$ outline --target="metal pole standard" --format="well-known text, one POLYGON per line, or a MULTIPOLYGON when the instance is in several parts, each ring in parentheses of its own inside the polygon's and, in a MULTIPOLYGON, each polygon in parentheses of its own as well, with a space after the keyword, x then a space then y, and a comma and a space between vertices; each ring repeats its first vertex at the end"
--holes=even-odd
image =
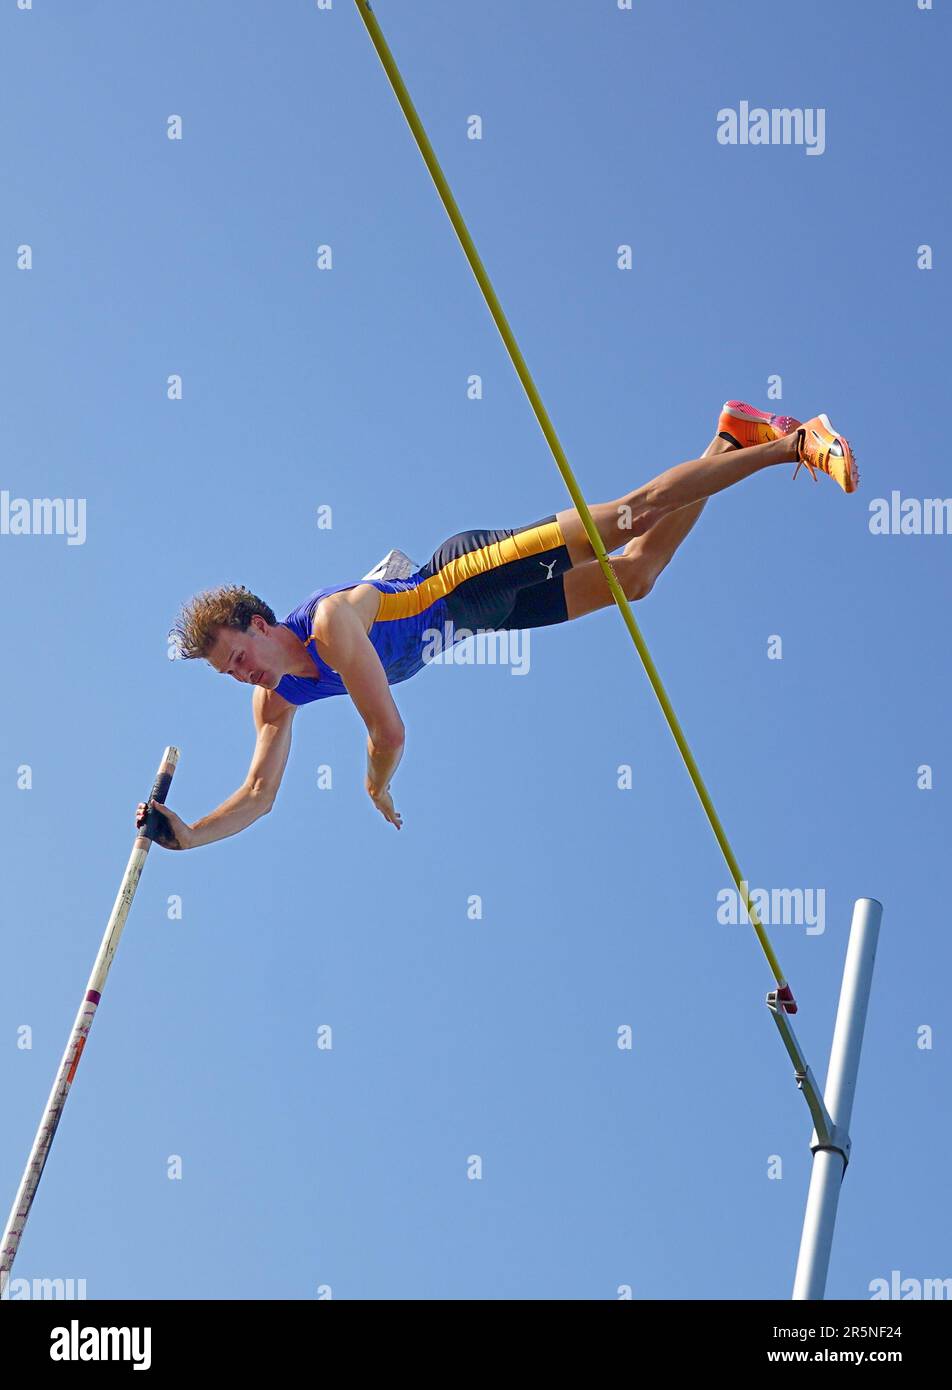
POLYGON ((831 1124, 828 1132, 818 1135, 815 1130, 811 1144, 814 1157, 793 1293, 793 1300, 821 1300, 824 1296, 841 1183, 850 1156, 849 1129, 883 907, 877 900, 862 898, 855 902, 833 1039, 824 1100, 831 1124))
MULTIPOLYGON (((157 812, 150 809, 146 822, 137 836, 81 1003, 46 1106, 0 1245, 0 1297, 6 1291, 11 1269, 53 1141, 139 881, 146 858, 160 819, 157 812)), ((165 802, 180 752, 171 745, 165 750, 147 805, 152 801, 165 802)))

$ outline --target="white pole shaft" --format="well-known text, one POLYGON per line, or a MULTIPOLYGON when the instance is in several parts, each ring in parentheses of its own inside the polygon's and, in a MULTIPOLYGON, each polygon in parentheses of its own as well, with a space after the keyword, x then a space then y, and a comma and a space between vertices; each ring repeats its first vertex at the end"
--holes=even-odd
MULTIPOLYGON (((847 1136, 851 1118, 883 906, 874 899, 864 898, 855 902, 823 1101, 833 1123, 843 1136, 847 1136)), ((793 1300, 821 1300, 824 1296, 842 1179, 847 1160, 839 1149, 815 1150, 793 1293, 793 1300)))
MULTIPOLYGON (((148 821, 135 841, 67 1044, 60 1063, 0 1244, 0 1297, 6 1290, 10 1273, 32 1205, 63 1111, 142 872, 151 842, 148 831, 151 827, 148 821)), ((165 751, 150 798, 164 802, 179 755, 177 748, 169 747, 165 751)))

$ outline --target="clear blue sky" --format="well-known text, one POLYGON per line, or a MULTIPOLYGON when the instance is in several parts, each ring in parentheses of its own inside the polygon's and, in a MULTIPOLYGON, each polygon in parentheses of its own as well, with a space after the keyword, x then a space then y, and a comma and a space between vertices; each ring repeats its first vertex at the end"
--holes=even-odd
MULTIPOLYGON (((490 665, 431 668, 395 691, 409 737, 394 789, 405 829, 386 826, 364 795, 364 735, 348 700, 329 700, 299 713, 288 774, 272 815, 239 837, 189 854, 152 853, 19 1255, 17 1275, 86 1278, 89 1297, 362 1298, 567 1298, 788 1297, 810 1165, 808 1115, 762 999, 773 981, 749 928, 716 921, 728 873, 617 612, 535 634, 528 676, 490 665)), ((750 884, 825 891, 825 932, 779 924, 770 933, 802 1005, 797 1026, 815 1071, 823 1078, 853 899, 876 896, 886 908, 829 1295, 864 1298, 876 1277, 947 1277, 949 1270, 949 697, 949 536, 871 535, 868 504, 877 496, 948 497, 948 7, 813 0, 781 5, 546 0, 382 1, 375 8, 588 499, 606 500, 705 448, 725 397, 766 404, 769 378, 782 378, 784 411, 827 412, 856 445, 863 480, 855 497, 777 469, 716 500, 637 615, 750 884), (718 144, 716 112, 740 105, 825 109, 825 151, 718 144), (620 243, 633 246, 633 271, 615 268, 620 243), (934 270, 917 269, 919 246, 934 247, 934 270)), ((179 603, 200 587, 240 580, 285 614, 316 586, 355 580, 393 545, 420 559, 458 529, 523 525, 566 504, 564 489, 352 3, 36 1, 31 12, 2 7, 2 478, 10 495, 87 499, 87 539, 0 536, 8 713, 2 722, 3 814, 0 1199, 7 1212, 131 845, 133 811, 167 742, 183 750, 170 804, 193 821, 241 783, 253 743, 248 690, 167 656, 166 635, 179 603), (318 245, 333 247, 333 271, 314 268, 318 245), (466 399, 469 374, 483 376, 484 399, 466 399), (171 373, 185 382, 180 403, 165 399, 171 373)))

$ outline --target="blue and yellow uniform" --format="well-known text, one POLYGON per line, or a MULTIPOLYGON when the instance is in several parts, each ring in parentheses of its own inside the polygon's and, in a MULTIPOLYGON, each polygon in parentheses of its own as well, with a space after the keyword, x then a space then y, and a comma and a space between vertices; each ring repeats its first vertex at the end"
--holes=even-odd
POLYGON ((473 632, 541 627, 567 620, 563 575, 572 566, 561 528, 554 515, 530 526, 514 530, 470 531, 457 534, 442 544, 427 563, 406 579, 357 581, 318 589, 288 615, 283 624, 306 644, 316 670, 315 677, 283 676, 275 691, 292 704, 300 705, 347 691, 341 677, 318 654, 312 632, 315 611, 323 597, 370 582, 381 594, 378 614, 368 633, 391 685, 407 680, 443 649, 473 632))

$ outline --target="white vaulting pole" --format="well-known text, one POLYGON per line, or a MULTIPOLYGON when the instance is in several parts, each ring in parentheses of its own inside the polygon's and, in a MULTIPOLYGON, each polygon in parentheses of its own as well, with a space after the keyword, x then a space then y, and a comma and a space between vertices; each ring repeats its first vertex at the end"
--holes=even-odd
MULTIPOLYGON (((150 846, 162 824, 159 814, 151 808, 145 823, 136 838, 60 1065, 0 1244, 0 1297, 6 1290, 12 1266, 52 1144, 141 875, 150 846)), ((171 746, 165 750, 147 805, 153 800, 164 804, 179 756, 179 750, 171 746)))
POLYGON ((822 1300, 824 1295, 841 1183, 850 1154, 849 1130, 882 912, 881 903, 865 897, 855 902, 833 1039, 824 1100, 833 1128, 821 1144, 815 1132, 812 1147, 814 1158, 793 1293, 793 1300, 822 1300))

